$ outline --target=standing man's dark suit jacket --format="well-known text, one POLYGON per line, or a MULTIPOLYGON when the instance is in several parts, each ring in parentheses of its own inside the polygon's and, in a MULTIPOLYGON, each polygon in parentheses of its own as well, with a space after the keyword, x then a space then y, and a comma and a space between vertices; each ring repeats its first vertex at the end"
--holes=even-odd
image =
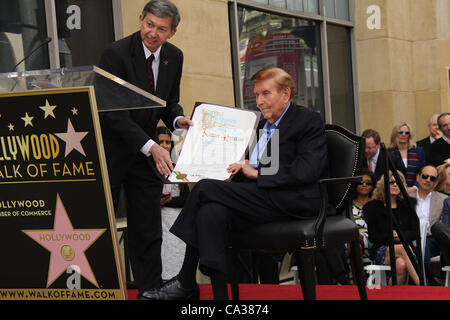
MULTIPOLYGON (((156 141, 155 129, 161 118, 169 129, 173 130, 172 123, 175 117, 183 115, 183 110, 178 103, 180 94, 179 87, 181 78, 183 59, 182 51, 173 45, 167 42, 162 45, 160 57, 159 73, 155 95, 166 101, 167 105, 163 108, 110 112, 101 114, 101 122, 103 137, 105 141, 112 149, 107 160, 112 169, 122 171, 140 152, 140 148, 151 138, 156 141)), ((146 91, 150 89, 147 66, 139 31, 129 36, 112 44, 104 53, 101 58, 99 67, 137 86, 146 91)))
MULTIPOLYGON (((166 42, 161 46, 159 70, 155 95, 167 102, 166 107, 150 109, 105 112, 100 114, 101 125, 112 194, 115 208, 118 208, 121 186, 124 187, 127 201, 128 251, 136 286, 141 291, 159 287, 162 281, 161 276, 162 271, 161 252, 162 233, 160 201, 163 184, 163 178, 157 170, 153 158, 144 154, 139 150, 151 139, 157 142, 156 129, 158 123, 161 118, 169 129, 173 131, 173 121, 178 116, 182 116, 183 112, 179 102, 179 87, 182 73, 183 53, 175 46, 166 42)), ((140 33, 140 31, 113 43, 105 50, 100 60, 99 67, 146 91, 150 91, 150 83, 148 73, 148 69, 140 33)))

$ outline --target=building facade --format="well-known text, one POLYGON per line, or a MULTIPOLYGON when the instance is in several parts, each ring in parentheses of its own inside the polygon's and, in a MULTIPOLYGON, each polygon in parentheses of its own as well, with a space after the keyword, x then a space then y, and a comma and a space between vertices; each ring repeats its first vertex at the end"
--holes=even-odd
MULTIPOLYGON (((450 1, 446 0, 173 0, 180 10, 181 21, 176 34, 170 41, 182 49, 185 57, 181 91, 181 102, 187 115, 191 113, 195 102, 199 101, 255 109, 250 78, 255 71, 263 67, 277 65, 289 71, 296 80, 298 88, 297 103, 310 107, 321 113, 326 122, 339 124, 357 133, 367 128, 373 128, 379 131, 384 142, 388 143, 391 130, 394 124, 405 121, 411 124, 416 139, 428 136, 427 123, 430 115, 450 110, 449 84, 450 72, 450 1)), ((0 0, 0 72, 18 71, 97 64, 102 50, 110 42, 128 35, 138 30, 138 17, 147 0, 20 0, 14 1, 0 0), (25 62, 15 66, 19 60, 36 50, 25 62), (53 40, 47 45, 39 47, 48 36, 53 40)))

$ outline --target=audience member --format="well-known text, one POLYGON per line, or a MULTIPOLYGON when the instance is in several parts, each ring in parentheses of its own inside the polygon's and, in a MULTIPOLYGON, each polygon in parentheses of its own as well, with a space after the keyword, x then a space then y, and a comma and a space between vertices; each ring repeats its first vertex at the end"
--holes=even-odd
POLYGON ((367 169, 375 174, 376 180, 378 180, 385 170, 385 161, 383 157, 380 152, 380 145, 381 141, 380 136, 378 132, 372 129, 367 129, 362 133, 362 137, 365 138, 365 148, 364 153, 365 161, 362 162, 362 169, 367 169))
MULTIPOLYGON (((371 172, 367 170, 361 171, 362 181, 357 184, 354 189, 353 194, 353 204, 352 202, 353 217, 356 224, 358 225, 360 241, 361 252, 363 256, 368 253, 369 245, 367 227, 367 225, 363 217, 363 208, 365 204, 371 200, 372 194, 375 187, 377 181, 375 175, 371 172)), ((349 255, 349 246, 346 254, 349 255)))
MULTIPOLYGON (((177 237, 170 233, 169 230, 179 214, 189 193, 189 188, 187 184, 183 183, 178 184, 166 183, 163 186, 162 195, 160 201, 161 206, 162 236, 161 256, 162 262, 162 279, 167 280, 178 274, 182 264, 185 251, 185 243, 177 237)), ((173 148, 173 143, 171 139, 171 133, 169 129, 163 126, 159 126, 156 131, 159 145, 171 153, 173 148)))
POLYGON ((450 162, 450 112, 446 112, 441 114, 438 118, 438 122, 439 128, 442 131, 443 135, 440 139, 438 139, 432 144, 431 151, 431 163, 437 167, 445 162, 450 162))
POLYGON ((439 129, 439 126, 437 121, 439 114, 434 114, 430 117, 428 125, 429 132, 429 136, 421 140, 417 141, 417 143, 416 144, 424 149, 426 162, 427 164, 431 163, 431 144, 436 140, 442 137, 442 133, 439 129))
MULTIPOLYGON (((408 272, 412 280, 416 285, 420 284, 418 275, 411 262, 403 246, 400 242, 396 231, 389 228, 389 212, 386 206, 384 179, 383 175, 378 182, 374 191, 372 199, 363 208, 364 218, 367 224, 368 228, 369 241, 373 244, 369 250, 370 258, 374 264, 390 264, 389 241, 393 235, 394 239, 395 261, 398 283, 403 285, 406 281, 406 272, 408 272)), ((392 220, 395 221, 406 242, 409 244, 416 239, 419 228, 418 220, 413 209, 409 207, 407 202, 404 198, 390 170, 389 175, 389 180, 390 196, 392 212, 392 220)), ((405 185, 405 179, 402 173, 397 170, 401 179, 401 183, 405 185)), ((415 199, 411 199, 415 206, 415 199)))
POLYGON ((442 217, 444 201, 447 197, 446 195, 434 190, 437 184, 437 171, 435 167, 431 165, 427 165, 420 169, 417 175, 418 189, 410 192, 409 195, 414 198, 417 199, 416 212, 421 224, 426 224, 428 225, 425 249, 423 256, 425 267, 425 272, 429 283, 433 285, 440 283, 432 275, 430 264, 431 257, 439 255, 440 253, 439 245, 431 234, 430 229, 436 222, 440 221, 442 217))
POLYGON ((450 163, 445 163, 437 167, 438 173, 438 183, 435 189, 440 192, 450 196, 450 163))
POLYGON ((425 165, 425 154, 423 148, 415 146, 412 139, 412 130, 410 125, 405 122, 394 126, 391 135, 391 141, 390 148, 388 148, 392 160, 397 170, 401 171, 405 177, 408 191, 413 191, 412 187, 416 184, 416 176, 420 168, 425 165))

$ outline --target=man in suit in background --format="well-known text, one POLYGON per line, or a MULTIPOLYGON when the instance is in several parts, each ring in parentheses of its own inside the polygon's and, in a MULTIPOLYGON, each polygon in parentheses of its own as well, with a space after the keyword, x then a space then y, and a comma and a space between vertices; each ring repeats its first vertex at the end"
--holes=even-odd
POLYGON ((169 152, 157 144, 156 129, 159 120, 162 119, 168 128, 187 128, 193 123, 183 116, 183 110, 179 104, 180 82, 182 71, 183 55, 181 50, 167 42, 176 32, 180 17, 176 6, 166 0, 152 0, 146 4, 139 18, 139 31, 125 38, 112 43, 102 54, 99 67, 166 101, 166 107, 161 108, 107 112, 101 114, 101 124, 106 157, 114 205, 117 210, 121 186, 123 185, 127 201, 128 250, 135 282, 140 294, 147 290, 160 287, 162 283, 161 274, 162 270, 161 253, 162 232, 160 206, 160 200, 163 184, 163 174, 170 174, 173 167, 169 152))
POLYGON ((450 112, 446 112, 439 115, 438 119, 439 129, 442 131, 443 135, 442 137, 434 142, 431 147, 431 163, 437 167, 445 162, 450 162, 450 112))
POLYGON ((437 180, 438 174, 436 168, 431 165, 426 165, 418 172, 416 179, 418 183, 418 189, 409 193, 408 195, 417 199, 416 212, 419 218, 421 224, 427 224, 428 228, 426 238, 425 252, 423 252, 423 256, 426 275, 428 279, 428 283, 435 286, 438 282, 432 275, 430 264, 431 257, 436 256, 440 254, 440 249, 438 243, 434 238, 430 231, 434 224, 441 221, 443 215, 444 201, 449 196, 434 190, 438 182, 437 180))
POLYGON ((267 68, 257 72, 253 77, 256 103, 264 118, 258 126, 259 140, 250 156, 250 160, 231 164, 227 170, 232 174, 243 174, 243 181, 224 181, 205 179, 198 182, 190 194, 182 211, 170 231, 187 243, 186 253, 180 273, 160 289, 146 294, 147 299, 162 300, 198 298, 198 291, 195 275, 198 263, 202 272, 210 276, 215 299, 228 299, 226 253, 229 231, 245 230, 249 226, 275 221, 315 216, 319 213, 320 203, 319 180, 328 176, 328 155, 324 121, 320 115, 311 109, 295 105, 293 101, 295 94, 295 83, 292 77, 280 68, 267 68))
POLYGON ((380 151, 380 147, 381 139, 379 133, 375 130, 371 129, 367 129, 362 133, 362 137, 365 138, 365 145, 364 156, 365 158, 362 162, 362 169, 367 169, 374 173, 378 181, 385 171, 385 161, 380 151))
POLYGON ((429 120, 428 127, 430 135, 427 137, 421 140, 417 141, 417 146, 421 146, 424 149, 426 162, 427 164, 431 163, 431 144, 436 140, 442 137, 442 133, 439 129, 439 126, 437 121, 439 114, 433 114, 430 118, 429 120))

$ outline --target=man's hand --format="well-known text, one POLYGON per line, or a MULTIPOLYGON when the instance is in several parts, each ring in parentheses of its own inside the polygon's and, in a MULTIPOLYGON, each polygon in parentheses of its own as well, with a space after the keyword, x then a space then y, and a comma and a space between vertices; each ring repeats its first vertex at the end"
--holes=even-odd
POLYGON ((177 120, 176 125, 178 128, 185 129, 187 130, 189 127, 194 125, 193 121, 187 118, 184 117, 177 120))
POLYGON ((248 160, 244 161, 238 162, 230 164, 228 168, 227 169, 228 172, 234 175, 240 171, 248 178, 257 179, 258 175, 258 170, 252 167, 248 160))
POLYGON ((153 156, 156 166, 157 169, 160 174, 166 175, 170 175, 173 169, 173 166, 170 154, 167 150, 163 148, 156 143, 150 148, 149 152, 153 156))

